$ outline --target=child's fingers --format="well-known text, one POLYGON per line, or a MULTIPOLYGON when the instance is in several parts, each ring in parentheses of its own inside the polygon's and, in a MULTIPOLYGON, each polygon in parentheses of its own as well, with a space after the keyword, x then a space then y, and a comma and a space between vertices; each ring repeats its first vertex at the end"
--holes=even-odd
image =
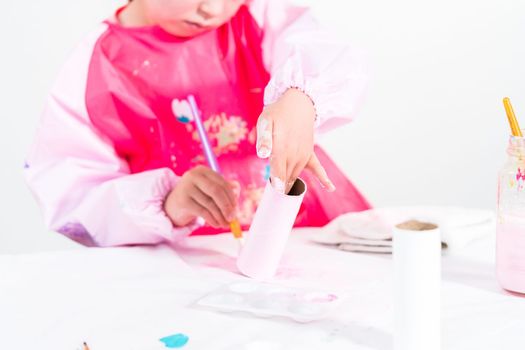
POLYGON ((334 185, 329 178, 324 168, 319 161, 316 155, 313 153, 306 167, 308 169, 317 177, 320 182, 322 187, 326 189, 327 191, 332 192, 336 189, 334 185))
POLYGON ((215 185, 217 186, 216 190, 222 190, 223 194, 225 195, 227 200, 228 200, 230 205, 234 207, 236 204, 236 199, 235 194, 230 182, 229 182, 221 175, 213 171, 209 171, 203 175, 215 185))
MULTIPOLYGON (((193 190, 191 195, 192 199, 196 202, 202 207, 206 209, 211 215, 214 223, 215 221, 215 226, 224 227, 228 226, 228 221, 224 216, 221 210, 214 199, 209 196, 196 185, 193 190)), ((212 222, 209 223, 213 226, 212 222)))
POLYGON ((308 159, 307 161, 300 162, 296 164, 290 172, 288 176, 289 181, 289 187, 288 191, 292 187, 296 180, 300 175, 303 170, 304 170, 308 163, 308 159))
POLYGON ((271 181, 273 188, 277 191, 281 193, 286 193, 286 180, 287 182, 286 173, 286 158, 282 155, 271 155, 270 162, 270 173, 271 181))
POLYGON ((187 209, 188 210, 194 214, 194 215, 202 217, 205 221, 207 223, 213 227, 217 227, 221 226, 217 221, 214 216, 206 207, 202 205, 194 198, 190 198, 187 209))
POLYGON ((294 182, 295 182, 295 178, 293 172, 297 165, 295 161, 288 158, 288 160, 286 163, 286 173, 285 180, 286 178, 285 187, 285 193, 288 194, 292 187, 294 182))
POLYGON ((232 187, 224 178, 215 172, 205 174, 203 179, 196 182, 200 189, 207 195, 212 198, 220 209, 224 217, 230 222, 233 218, 233 213, 235 209, 237 201, 232 187))
POLYGON ((208 185, 210 181, 219 187, 216 189, 217 193, 219 189, 222 189, 227 197, 232 207, 235 207, 237 204, 237 200, 235 194, 231 188, 231 183, 225 180, 223 176, 217 173, 210 168, 204 165, 200 165, 195 168, 197 171, 197 176, 194 177, 192 181, 195 183, 199 183, 201 189, 205 192, 209 187, 208 185))
POLYGON ((257 130, 256 151, 259 158, 265 159, 269 157, 272 153, 273 133, 273 129, 272 120, 265 116, 261 115, 257 121, 257 125, 256 132, 257 130))

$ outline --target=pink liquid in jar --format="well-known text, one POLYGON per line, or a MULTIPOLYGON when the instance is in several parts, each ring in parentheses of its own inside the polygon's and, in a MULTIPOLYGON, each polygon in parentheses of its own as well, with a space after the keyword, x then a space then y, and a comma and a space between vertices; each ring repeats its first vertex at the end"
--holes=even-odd
POLYGON ((503 288, 512 292, 525 293, 525 212, 520 216, 509 214, 501 214, 498 221, 497 232, 496 267, 498 281, 503 288))
POLYGON ((509 291, 525 294, 525 138, 510 135, 507 151, 508 156, 506 162, 499 173, 498 190, 498 213, 496 255, 496 269, 497 277, 501 287, 509 291))

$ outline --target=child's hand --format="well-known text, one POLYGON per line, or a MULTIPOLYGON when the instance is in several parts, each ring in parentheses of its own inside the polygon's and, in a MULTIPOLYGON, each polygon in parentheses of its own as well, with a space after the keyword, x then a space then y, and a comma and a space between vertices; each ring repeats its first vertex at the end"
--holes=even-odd
POLYGON ((279 191, 287 193, 303 169, 307 168, 318 178, 322 186, 329 191, 334 191, 335 187, 328 177, 326 172, 313 151, 314 143, 313 139, 314 133, 315 110, 312 102, 306 94, 297 89, 288 89, 276 102, 265 107, 258 120, 257 127, 257 153, 260 158, 270 158, 272 184, 279 191))
POLYGON ((207 223, 214 227, 228 227, 230 222, 234 217, 238 194, 235 193, 236 183, 232 182, 227 182, 223 177, 207 167, 203 166, 197 166, 184 174, 174 188, 167 197, 163 208, 175 226, 184 226, 189 224, 198 216, 204 218, 207 223))

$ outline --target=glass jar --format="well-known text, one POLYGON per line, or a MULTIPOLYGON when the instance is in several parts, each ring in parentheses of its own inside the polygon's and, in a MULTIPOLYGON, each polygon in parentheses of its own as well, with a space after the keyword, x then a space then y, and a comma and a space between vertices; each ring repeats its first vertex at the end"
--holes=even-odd
POLYGON ((503 288, 512 292, 525 293, 525 138, 511 136, 507 150, 508 158, 504 166, 499 173, 497 238, 496 245, 496 270, 498 281, 503 288))

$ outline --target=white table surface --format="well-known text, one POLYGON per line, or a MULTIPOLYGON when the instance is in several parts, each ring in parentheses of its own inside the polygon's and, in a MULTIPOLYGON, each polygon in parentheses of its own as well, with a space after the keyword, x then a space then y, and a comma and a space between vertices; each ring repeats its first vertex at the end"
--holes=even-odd
MULTIPOLYGON (((241 314, 227 314, 196 308, 192 304, 203 295, 224 284, 245 278, 236 273, 235 257, 237 247, 230 235, 192 237, 176 248, 168 247, 97 248, 23 255, 0 255, 0 349, 79 349, 83 341, 87 341, 91 350, 167 349, 157 339, 175 333, 183 333, 189 336, 189 341, 183 349, 250 349, 390 349, 392 340, 391 256, 343 252, 309 243, 307 237, 314 229, 304 229, 293 233, 280 271, 274 282, 283 285, 328 289, 348 296, 341 308, 326 320, 303 324, 283 319, 264 319, 241 314)), ((525 298, 504 292, 498 285, 494 273, 494 236, 476 241, 462 251, 443 257, 442 311, 443 349, 525 349, 525 298)))

